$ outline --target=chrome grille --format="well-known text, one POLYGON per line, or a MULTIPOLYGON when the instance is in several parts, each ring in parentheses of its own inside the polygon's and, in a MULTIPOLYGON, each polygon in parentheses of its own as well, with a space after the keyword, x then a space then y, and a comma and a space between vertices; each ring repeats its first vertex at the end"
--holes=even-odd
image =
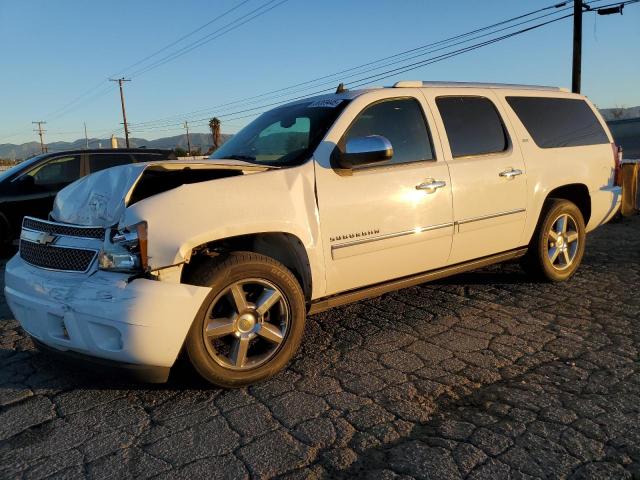
POLYGON ((20 239, 20 256, 25 262, 38 267, 55 270, 78 272, 86 272, 90 267, 97 254, 96 250, 92 250, 39 244, 20 239))
POLYGON ((30 217, 25 217, 23 221, 23 228, 36 231, 47 232, 53 235, 58 235, 85 238, 90 238, 102 240, 105 236, 105 229, 101 227, 87 227, 55 223, 41 220, 30 217))

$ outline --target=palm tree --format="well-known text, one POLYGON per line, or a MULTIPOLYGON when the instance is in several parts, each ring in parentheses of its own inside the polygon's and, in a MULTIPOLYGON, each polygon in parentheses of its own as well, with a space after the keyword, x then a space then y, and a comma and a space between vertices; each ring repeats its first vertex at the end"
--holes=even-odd
POLYGON ((213 117, 209 122, 209 127, 211 128, 213 143, 212 152, 218 149, 220 145, 220 130, 221 122, 217 117, 213 117))

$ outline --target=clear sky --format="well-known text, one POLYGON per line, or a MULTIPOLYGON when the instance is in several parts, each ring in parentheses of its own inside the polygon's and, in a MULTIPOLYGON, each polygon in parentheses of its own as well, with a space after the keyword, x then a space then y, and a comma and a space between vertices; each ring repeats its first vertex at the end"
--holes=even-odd
MULTIPOLYGON (((33 141, 32 120, 47 120, 47 141, 72 140, 83 137, 83 122, 87 123, 90 137, 108 137, 122 126, 118 91, 105 80, 112 75, 132 74, 133 80, 125 85, 128 119, 133 125, 134 135, 149 139, 183 133, 177 122, 252 108, 288 97, 266 97, 257 103, 220 107, 199 115, 187 114, 323 76, 553 4, 553 0, 446 0, 289 0, 253 20, 172 61, 136 76, 135 71, 265 5, 269 0, 111 0, 107 2, 80 0, 0 0, 0 144, 33 141), (235 6, 235 10, 165 52, 123 72, 128 67, 235 6), (171 121, 135 127, 136 123, 174 116, 171 121), (77 103, 69 103, 88 91, 77 103)), ((542 28, 420 69, 373 83, 387 85, 399 79, 417 79, 524 83, 571 86, 571 18, 542 28)), ((583 90, 599 107, 640 106, 640 3, 626 6, 624 15, 598 16, 592 13, 584 15, 583 90)), ((251 118, 222 117, 222 132, 232 133, 251 118)), ((203 121, 194 123, 192 131, 208 131, 203 121)))

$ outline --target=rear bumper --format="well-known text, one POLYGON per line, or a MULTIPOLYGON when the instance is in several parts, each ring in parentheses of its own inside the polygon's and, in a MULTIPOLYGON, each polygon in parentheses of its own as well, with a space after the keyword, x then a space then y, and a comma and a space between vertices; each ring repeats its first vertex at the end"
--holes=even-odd
POLYGON ((191 325, 210 289, 201 287, 144 279, 128 280, 127 275, 100 271, 88 275, 48 271, 26 264, 18 255, 7 263, 5 273, 5 295, 9 306, 24 330, 40 343, 60 352, 68 352, 115 362, 119 364, 168 368, 173 365, 191 325))

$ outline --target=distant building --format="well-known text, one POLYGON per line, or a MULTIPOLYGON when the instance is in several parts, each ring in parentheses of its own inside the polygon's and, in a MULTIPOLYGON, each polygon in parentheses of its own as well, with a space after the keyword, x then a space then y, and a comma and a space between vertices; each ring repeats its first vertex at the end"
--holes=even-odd
POLYGON ((116 149, 118 148, 118 139, 114 136, 116 135, 112 134, 111 139, 111 148, 116 149))

